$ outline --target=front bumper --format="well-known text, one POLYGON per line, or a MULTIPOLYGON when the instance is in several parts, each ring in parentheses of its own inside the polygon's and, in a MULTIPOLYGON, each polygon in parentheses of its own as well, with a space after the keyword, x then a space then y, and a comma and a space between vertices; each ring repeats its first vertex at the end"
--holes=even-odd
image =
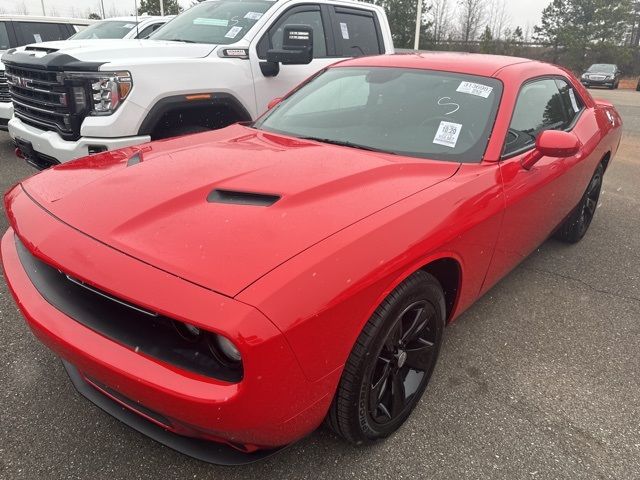
MULTIPOLYGON (((113 150, 149 142, 151 136, 139 136, 115 138, 97 137, 82 137, 76 141, 68 141, 61 138, 56 132, 42 130, 22 122, 19 118, 13 117, 8 124, 8 132, 20 147, 20 142, 31 145, 35 154, 47 159, 51 163, 63 163, 89 155, 89 147, 103 147, 107 150, 113 150)), ((39 166, 40 162, 35 162, 38 169, 45 165, 39 166)))
POLYGON ((581 78, 581 82, 584 86, 588 87, 593 86, 612 87, 615 83, 615 79, 607 79, 599 80, 587 79, 581 78))
POLYGON ((13 117, 13 104, 10 102, 0 102, 0 130, 8 131, 8 124, 9 120, 13 117))
POLYGON ((53 218, 29 198, 19 185, 7 195, 7 212, 15 231, 11 227, 2 239, 1 251, 6 280, 19 307, 35 335, 67 363, 75 385, 83 395, 132 427, 181 452, 215 463, 244 463, 261 458, 272 452, 252 453, 258 450, 270 450, 290 443, 313 431, 322 422, 339 376, 339 371, 317 382, 308 382, 284 337, 269 320, 254 308, 184 281, 129 257, 101 244, 53 218), (19 236, 31 253, 47 263, 79 279, 99 279, 98 288, 145 307, 154 305, 162 314, 225 334, 235 342, 243 355, 245 376, 240 383, 230 383, 185 371, 113 341, 70 318, 46 301, 31 282, 18 256, 14 235, 19 236))

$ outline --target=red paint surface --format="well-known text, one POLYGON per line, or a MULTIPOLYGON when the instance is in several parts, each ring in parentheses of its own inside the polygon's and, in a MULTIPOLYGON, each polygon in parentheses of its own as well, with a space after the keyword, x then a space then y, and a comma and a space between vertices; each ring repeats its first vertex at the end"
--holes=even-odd
POLYGON ((262 447, 288 444, 314 429, 326 413, 348 355, 365 322, 386 295, 413 272, 440 258, 452 259, 460 266, 461 280, 450 322, 545 240, 577 204, 599 162, 608 153, 614 156, 621 134, 621 120, 611 105, 596 104, 576 79, 557 67, 517 59, 442 53, 356 59, 339 65, 373 65, 436 69, 497 77, 505 84, 500 107, 485 156, 473 165, 431 161, 359 151, 258 132, 242 126, 96 155, 55 168, 25 181, 6 195, 6 209, 12 226, 2 240, 2 258, 8 284, 30 326, 42 341, 89 376, 171 419, 177 433, 262 447), (188 373, 113 342, 70 319, 49 305, 34 288, 18 261, 13 238, 15 231, 34 255, 81 280, 128 301, 163 314, 225 335, 234 341, 243 355, 245 378, 236 385, 188 373), (543 157, 528 171, 520 165, 526 153, 500 162, 501 151, 519 88, 527 79, 544 75, 562 75, 569 79, 587 106, 573 131, 581 146, 577 154, 564 158, 543 157), (277 194, 282 199, 269 208, 207 203, 206 197, 213 188, 277 194), (140 151, 141 163, 127 168, 127 160, 140 151))

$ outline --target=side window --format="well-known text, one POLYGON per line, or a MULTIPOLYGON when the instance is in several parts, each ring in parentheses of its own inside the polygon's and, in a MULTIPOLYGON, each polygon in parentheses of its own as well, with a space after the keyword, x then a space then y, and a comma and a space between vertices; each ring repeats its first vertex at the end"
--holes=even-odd
POLYGON ((561 97, 565 110, 568 123, 572 123, 584 107, 584 104, 578 93, 575 90, 566 80, 558 79, 555 81, 560 92, 561 97))
POLYGON ((14 24, 19 44, 24 45, 49 41, 64 40, 68 38, 70 34, 63 26, 54 23, 34 22, 16 22, 14 24))
POLYGON ((567 119, 564 104, 555 79, 544 79, 531 82, 524 85, 519 94, 512 118, 504 148, 504 156, 534 145, 537 135, 544 130, 565 130, 570 123, 567 119))
POLYGON ((0 22, 0 50, 7 50, 7 49, 11 48, 6 22, 0 22))
POLYGON ((142 39, 146 38, 149 35, 154 32, 158 29, 164 24, 161 23, 157 23, 146 27, 142 30, 139 33, 135 38, 142 39))
POLYGON ((313 27, 314 58, 323 58, 327 57, 327 51, 324 27, 320 10, 317 6, 294 8, 284 14, 275 24, 261 40, 258 45, 258 56, 262 59, 266 58, 266 51, 271 48, 278 49, 282 48, 284 33, 284 27, 287 25, 305 25, 313 27))
POLYGON ((335 16, 337 24, 334 28, 338 52, 347 57, 355 57, 369 55, 375 55, 383 53, 378 33, 378 27, 373 13, 369 11, 346 8, 336 7, 335 12, 335 16))

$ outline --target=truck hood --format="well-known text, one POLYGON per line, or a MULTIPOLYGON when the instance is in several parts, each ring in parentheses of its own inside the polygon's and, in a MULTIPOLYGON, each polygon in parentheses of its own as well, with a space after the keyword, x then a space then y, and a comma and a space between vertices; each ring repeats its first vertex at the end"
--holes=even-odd
POLYGON ((232 126, 222 130, 139 146, 89 157, 53 168, 24 182, 23 187, 33 200, 63 222, 113 248, 184 279, 228 296, 235 296, 251 283, 297 254, 331 235, 388 206, 454 175, 460 164, 397 157, 295 139, 239 126, 232 126))
POLYGON ((15 49, 6 55, 10 60, 18 61, 24 56, 41 58, 53 54, 65 54, 82 62, 89 62, 106 63, 125 60, 132 63, 148 62, 160 59, 165 60, 172 58, 184 59, 201 58, 210 54, 216 46, 209 44, 197 44, 169 41, 126 39, 107 40, 103 39, 90 39, 86 40, 70 40, 38 43, 15 49))

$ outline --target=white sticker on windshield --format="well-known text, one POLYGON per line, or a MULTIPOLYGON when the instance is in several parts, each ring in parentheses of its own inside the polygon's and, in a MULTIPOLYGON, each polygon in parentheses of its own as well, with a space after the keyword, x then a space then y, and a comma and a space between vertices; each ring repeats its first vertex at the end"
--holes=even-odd
POLYGON ((245 18, 253 20, 259 20, 263 15, 263 13, 257 12, 253 12, 249 11, 244 17, 245 18))
POLYGON ((466 93, 486 98, 492 93, 493 87, 488 86, 471 82, 462 81, 456 90, 457 92, 466 93))
POLYGON ((129 24, 125 24, 121 27, 124 29, 130 30, 135 27, 135 24, 127 23, 129 24))
POLYGON ((462 126, 461 124, 453 123, 451 122, 441 121, 438 129, 434 138, 433 143, 446 146, 452 148, 456 147, 457 142, 462 126))
POLYGON ((231 39, 235 38, 242 29, 242 27, 236 26, 234 26, 226 33, 225 37, 227 38, 231 38, 231 39))
POLYGON ((205 18, 195 18, 193 21, 194 26, 195 25, 219 26, 225 27, 228 26, 229 21, 225 19, 205 18))
POLYGON ((37 43, 41 43, 43 41, 41 35, 36 33, 37 34, 33 34, 35 42, 37 43))
POLYGON ((572 106, 575 112, 578 113, 579 111, 579 107, 577 103, 574 91, 571 87, 569 90, 569 94, 572 106))
POLYGON ((349 32, 347 24, 341 22, 340 25, 342 37, 343 39, 347 40, 351 37, 349 37, 349 32))

